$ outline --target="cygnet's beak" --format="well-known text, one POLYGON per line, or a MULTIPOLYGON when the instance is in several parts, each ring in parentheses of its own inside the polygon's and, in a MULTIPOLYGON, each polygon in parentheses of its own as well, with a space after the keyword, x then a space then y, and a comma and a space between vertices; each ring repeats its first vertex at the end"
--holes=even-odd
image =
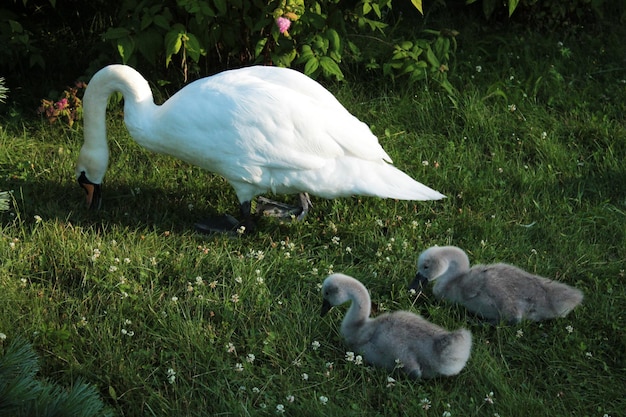
POLYGON ((428 278, 422 274, 418 272, 413 280, 409 286, 409 290, 423 291, 423 289, 427 286, 428 282, 428 278))
POLYGON ((86 175, 84 171, 82 171, 78 179, 79 185, 85 190, 86 194, 86 204, 89 209, 100 209, 101 203, 101 184, 96 184, 87 179, 86 175))
POLYGON ((328 311, 332 308, 332 305, 325 299, 324 298, 323 302, 320 315, 321 317, 325 316, 328 311))

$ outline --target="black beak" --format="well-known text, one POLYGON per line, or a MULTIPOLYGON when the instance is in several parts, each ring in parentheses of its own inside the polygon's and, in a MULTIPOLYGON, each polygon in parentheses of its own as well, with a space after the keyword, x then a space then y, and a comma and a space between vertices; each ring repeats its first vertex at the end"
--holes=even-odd
POLYGON ((325 316, 328 311, 332 308, 332 305, 325 299, 324 298, 323 302, 320 315, 321 317, 325 316))
POLYGON ((423 291, 426 286, 427 286, 428 282, 428 278, 420 273, 418 272, 413 280, 409 286, 409 290, 423 291))
POLYGON ((82 171, 78 179, 79 184, 85 191, 87 195, 86 198, 86 202, 88 209, 100 209, 101 203, 101 184, 96 184, 87 179, 86 175, 84 171, 82 171))

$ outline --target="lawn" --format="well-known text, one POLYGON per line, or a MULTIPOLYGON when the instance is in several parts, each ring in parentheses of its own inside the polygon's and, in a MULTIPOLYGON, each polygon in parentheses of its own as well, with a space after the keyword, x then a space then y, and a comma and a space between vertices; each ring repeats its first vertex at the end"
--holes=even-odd
POLYGON ((72 129, 38 120, 4 122, 0 129, 0 191, 13 190, 11 208, 0 215, 0 332, 7 336, 0 343, 0 354, 11 340, 20 336, 33 344, 40 359, 40 376, 68 387, 79 377, 95 386, 108 407, 118 416, 294 415, 363 416, 618 416, 626 410, 626 127, 626 59, 623 27, 597 28, 566 38, 517 30, 486 33, 471 25, 461 32, 450 80, 459 92, 452 98, 432 84, 407 85, 401 80, 352 80, 327 86, 352 113, 370 125, 399 169, 448 196, 437 202, 407 202, 360 197, 331 200, 313 199, 314 208, 303 223, 285 223, 263 218, 257 234, 241 238, 194 233, 193 223, 210 213, 238 211, 235 193, 222 178, 168 157, 150 153, 136 146, 124 127, 120 109, 111 111, 108 123, 111 161, 103 186, 103 208, 99 211, 85 211, 83 191, 75 184, 74 167, 83 138, 79 122, 72 129), (320 318, 320 283, 332 271, 350 274, 366 284, 379 311, 410 310, 449 330, 465 326, 473 333, 472 355, 459 376, 418 381, 352 362, 338 332, 345 305, 320 318), (414 296, 408 292, 418 254, 428 246, 448 244, 464 247, 473 263, 506 262, 580 288, 586 295, 582 305, 565 318, 539 323, 489 326, 470 316, 463 308, 435 299, 430 291, 414 296))

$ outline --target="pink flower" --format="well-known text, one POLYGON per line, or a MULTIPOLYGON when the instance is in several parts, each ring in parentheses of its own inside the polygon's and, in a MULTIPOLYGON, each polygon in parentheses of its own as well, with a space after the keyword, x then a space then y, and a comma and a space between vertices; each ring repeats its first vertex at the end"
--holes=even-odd
POLYGON ((68 107, 68 102, 67 98, 64 98, 59 101, 55 103, 55 107, 60 110, 62 110, 68 107))
POLYGON ((278 27, 281 34, 284 34, 289 29, 291 25, 291 21, 287 18, 283 17, 279 17, 276 19, 276 23, 278 27))

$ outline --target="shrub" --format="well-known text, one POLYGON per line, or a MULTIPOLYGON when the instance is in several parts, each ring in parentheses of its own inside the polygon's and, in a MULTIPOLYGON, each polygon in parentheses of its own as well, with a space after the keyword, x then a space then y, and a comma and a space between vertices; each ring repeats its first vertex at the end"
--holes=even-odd
POLYGON ((36 379, 36 375, 39 369, 37 357, 31 345, 22 339, 14 339, 6 348, 0 357, 0 415, 12 416, 16 417, 37 415, 87 417, 112 415, 105 408, 95 388, 78 379, 71 388, 65 389, 53 383, 36 379))

